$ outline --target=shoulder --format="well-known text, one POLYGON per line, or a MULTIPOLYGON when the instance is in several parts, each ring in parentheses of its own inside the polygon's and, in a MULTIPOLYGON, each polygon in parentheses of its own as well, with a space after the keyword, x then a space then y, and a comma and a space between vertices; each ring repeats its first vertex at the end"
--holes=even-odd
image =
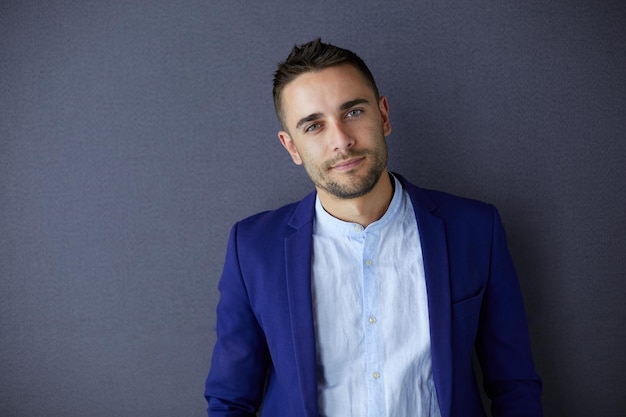
POLYGON ((459 196, 442 191, 424 188, 415 185, 399 175, 394 174, 398 176, 402 184, 411 197, 413 204, 417 204, 419 208, 431 211, 440 211, 448 213, 462 213, 470 214, 474 213, 479 214, 485 212, 489 212, 493 210, 493 205, 478 200, 459 196))
POLYGON ((443 191, 428 189, 421 189, 426 196, 436 205, 436 211, 442 213, 453 215, 464 215, 469 216, 486 214, 490 216, 494 206, 485 202, 470 198, 454 195, 443 191))
POLYGON ((499 216, 495 207, 491 204, 474 199, 459 196, 442 191, 423 188, 417 186, 409 182, 405 179, 401 178, 402 183, 409 195, 415 211, 418 216, 427 214, 435 216, 442 219, 448 224, 463 228, 468 227, 486 227, 490 228, 494 221, 499 221, 499 216))
POLYGON ((280 280, 284 273, 286 242, 294 235, 300 236, 296 247, 307 247, 307 241, 312 239, 312 226, 314 215, 315 194, 313 193, 298 202, 289 204, 274 210, 261 212, 248 217, 238 222, 232 227, 227 252, 227 263, 231 266, 231 270, 238 271, 250 287, 254 282, 267 282, 263 280, 255 281, 254 277, 268 277, 272 276, 280 280), (247 281, 247 277, 251 277, 252 281, 247 281))
POLYGON ((233 228, 236 230, 238 235, 249 237, 261 237, 282 236, 290 230, 297 228, 304 224, 313 220, 314 212, 315 192, 308 195, 302 200, 288 204, 276 209, 260 212, 243 219, 236 223, 233 228))

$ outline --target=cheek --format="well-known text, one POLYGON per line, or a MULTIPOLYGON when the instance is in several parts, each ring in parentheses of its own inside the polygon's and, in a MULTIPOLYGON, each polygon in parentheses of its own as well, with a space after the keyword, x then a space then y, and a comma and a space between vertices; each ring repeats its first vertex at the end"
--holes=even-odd
POLYGON ((308 164, 315 163, 320 157, 320 151, 313 146, 304 146, 306 147, 301 146, 298 150, 299 157, 304 164, 308 164))

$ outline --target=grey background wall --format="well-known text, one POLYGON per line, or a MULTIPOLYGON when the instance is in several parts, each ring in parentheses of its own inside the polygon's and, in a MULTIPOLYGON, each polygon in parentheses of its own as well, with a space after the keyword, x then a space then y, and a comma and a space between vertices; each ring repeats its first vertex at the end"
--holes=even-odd
POLYGON ((239 218, 300 198, 312 189, 305 175, 280 147, 271 101, 271 78, 276 62, 284 58, 293 45, 318 37, 355 50, 368 62, 391 106, 390 167, 418 184, 492 202, 501 210, 527 305, 534 352, 545 387, 544 402, 547 416, 626 416, 626 320, 624 271, 626 267, 626 133, 626 7, 623 1, 374 1, 261 2, 171 1, 4 1, 0 2, 0 416, 205 416, 203 387, 214 339, 216 292, 229 228, 239 218))

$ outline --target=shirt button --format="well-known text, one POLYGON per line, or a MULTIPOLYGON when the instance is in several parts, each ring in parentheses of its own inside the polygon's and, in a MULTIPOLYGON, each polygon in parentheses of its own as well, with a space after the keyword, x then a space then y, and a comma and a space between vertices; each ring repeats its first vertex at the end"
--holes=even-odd
POLYGON ((355 224, 354 226, 354 230, 357 232, 361 232, 363 229, 361 225, 355 224))
POLYGON ((368 266, 370 266, 374 263, 373 262, 371 259, 367 259, 365 263, 367 267, 368 266))
POLYGON ((378 379, 380 377, 380 373, 378 372, 374 372, 372 375, 374 379, 378 379))
POLYGON ((368 320, 370 324, 375 324, 377 320, 375 316, 370 316, 368 320))

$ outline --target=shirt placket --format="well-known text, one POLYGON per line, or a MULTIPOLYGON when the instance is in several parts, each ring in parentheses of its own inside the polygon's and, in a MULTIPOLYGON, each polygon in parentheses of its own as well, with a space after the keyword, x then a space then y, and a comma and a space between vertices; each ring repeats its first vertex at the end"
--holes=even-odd
POLYGON ((364 342, 366 369, 365 377, 367 382, 367 408, 369 417, 379 417, 385 415, 384 392, 384 373, 382 367, 382 357, 380 325, 378 295, 377 261, 376 250, 377 233, 372 230, 362 231, 360 238, 362 249, 361 253, 363 296, 363 313, 362 322, 364 329, 364 342))

